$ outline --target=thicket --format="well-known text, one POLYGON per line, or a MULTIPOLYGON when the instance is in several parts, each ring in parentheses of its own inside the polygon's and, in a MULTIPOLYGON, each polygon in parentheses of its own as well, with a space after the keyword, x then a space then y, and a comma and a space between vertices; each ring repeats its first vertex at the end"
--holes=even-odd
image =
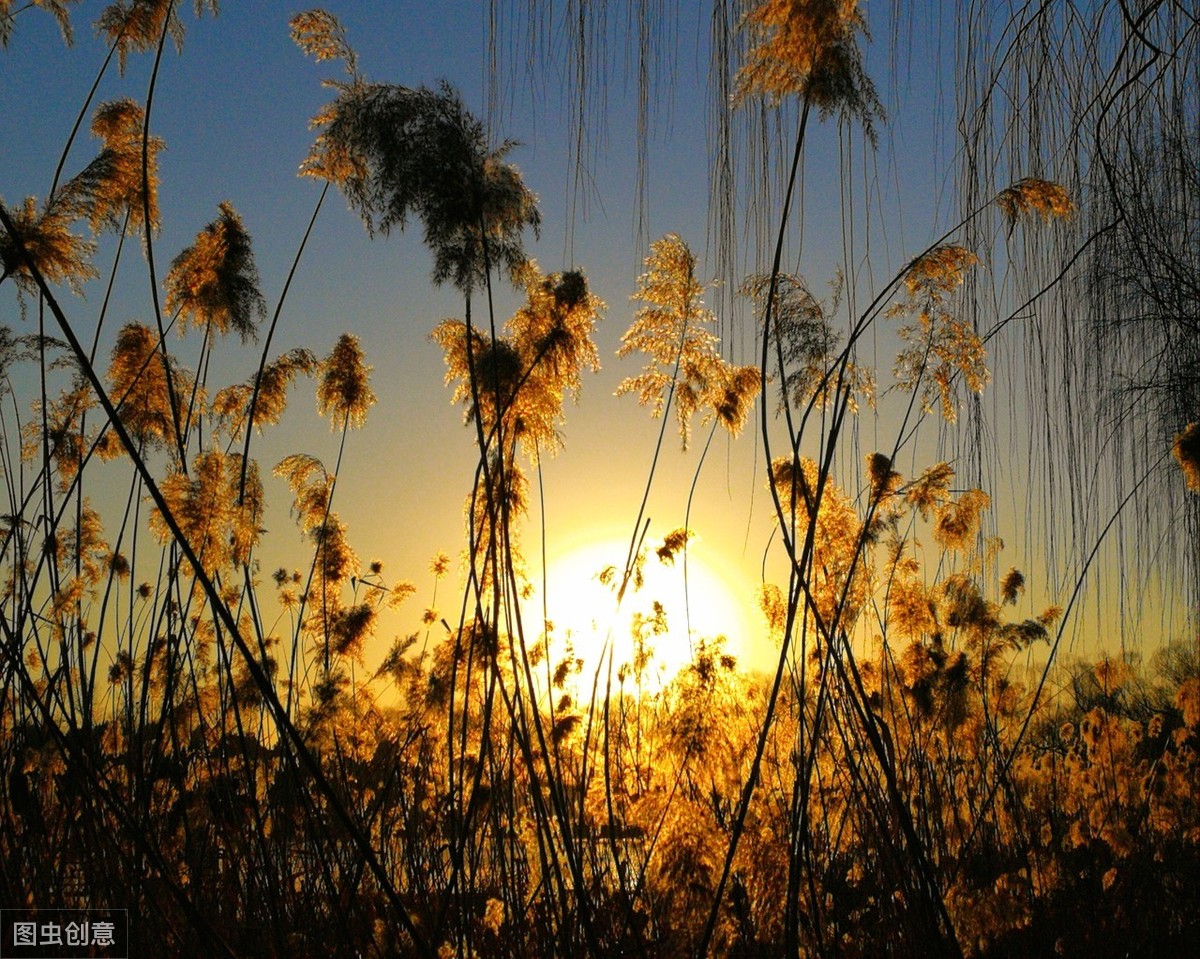
MULTIPOLYGON (((895 467, 923 419, 955 420, 963 398, 987 386, 987 331, 961 317, 958 298, 976 255, 956 240, 986 212, 999 211, 1009 231, 1054 230, 1075 204, 1056 183, 1027 177, 997 193, 852 310, 838 294, 824 301, 780 266, 808 125, 829 116, 874 127, 881 110, 857 48, 863 24, 855 3, 771 1, 747 12, 750 47, 734 99, 799 103, 793 161, 770 269, 746 280, 760 357, 747 366, 723 358, 690 248, 673 234, 652 244, 621 353, 645 353, 647 367, 622 385, 666 424, 742 432, 756 409, 786 582, 763 585, 760 608, 779 654, 772 674, 748 675, 712 636, 663 690, 645 691, 645 654, 589 677, 525 602, 519 538, 532 468, 557 448, 563 401, 597 359, 592 330, 603 307, 578 269, 545 274, 524 255, 523 236, 541 223, 532 193, 454 91, 368 82, 336 18, 317 10, 293 18, 292 35, 310 56, 343 64, 303 172, 342 192, 376 232, 419 222, 434 259, 433 279, 462 293, 463 315, 434 329, 479 452, 468 494, 462 616, 397 642, 372 676, 362 658, 382 610, 408 600, 415 588, 359 561, 335 509, 338 467, 297 452, 272 467, 293 491, 292 511, 310 548, 295 572, 259 569, 265 491, 252 440, 279 420, 297 380, 315 378, 318 406, 348 438, 375 401, 364 354, 348 332, 327 356, 270 349, 287 296, 268 312, 246 228, 229 205, 158 275, 155 138, 147 107, 127 100, 82 106, 100 150, 69 178, 74 136, 45 197, 0 207, 2 275, 34 332, 0 338, 0 381, 5 387, 0 689, 0 893, 6 906, 129 908, 139 955, 578 956, 1177 955, 1200 929, 1200 675, 1194 645, 1168 645, 1144 669, 1122 660, 1054 667, 1065 609, 1015 616, 1026 579, 980 531, 988 493, 959 486, 945 461, 905 476, 895 467), (113 275, 131 268, 125 246, 140 242, 156 302, 152 322, 121 325, 106 365, 97 353, 109 308, 61 296, 97 274, 91 256, 103 232, 117 235, 113 275), (854 416, 886 400, 900 421, 893 444, 846 469, 854 416), (233 333, 246 345, 264 332, 256 376, 218 386, 215 358, 233 333), (863 336, 888 323, 902 340, 893 370, 875 370, 858 355, 863 336), (525 303, 502 325, 492 311, 494 283, 519 289, 525 303), (88 494, 125 481, 124 509, 102 518, 88 494), (199 347, 190 369, 168 350, 176 330, 199 347), (1027 671, 1031 647, 1046 667, 1027 671)), ((185 29, 171 0, 134 0, 107 6, 97 24, 120 68, 133 53, 158 57, 185 29)), ((639 587, 643 564, 687 552, 686 528, 649 556, 639 513, 624 568, 607 572, 616 604, 639 587)), ((1194 489, 1198 471, 1196 424, 1180 431, 1173 450, 1194 489)), ((664 628, 653 616, 634 621, 643 653, 664 628)), ((2 5, 0 35, 6 42, 28 9, 2 5)), ((44 3, 60 22, 69 37, 69 4, 44 3)))

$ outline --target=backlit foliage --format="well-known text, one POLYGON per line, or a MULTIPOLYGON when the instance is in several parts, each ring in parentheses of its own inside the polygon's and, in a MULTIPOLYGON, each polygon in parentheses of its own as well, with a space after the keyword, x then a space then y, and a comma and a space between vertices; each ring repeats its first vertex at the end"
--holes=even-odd
POLYGON ((278 423, 286 406, 288 390, 297 376, 312 376, 319 368, 317 357, 307 349, 297 348, 264 365, 262 373, 249 382, 223 388, 213 398, 213 412, 228 425, 230 435, 235 439, 240 438, 246 427, 246 421, 253 401, 253 427, 260 430, 265 426, 278 423), (255 397, 256 381, 259 390, 255 397))
POLYGON ((93 423, 90 427, 87 423, 88 412, 97 406, 90 387, 78 378, 45 406, 38 400, 31 407, 36 416, 23 424, 21 454, 26 461, 35 462, 44 454, 53 465, 56 483, 60 491, 65 492, 71 488, 90 456, 94 455, 101 460, 111 460, 121 453, 119 445, 112 430, 102 430, 93 423))
MULTIPOLYGON (((72 232, 75 222, 85 220, 94 234, 102 229, 141 228, 148 212, 152 227, 158 226, 157 185, 157 156, 163 145, 161 138, 143 135, 143 108, 128 98, 101 104, 93 116, 92 133, 104 142, 100 153, 79 173, 60 187, 39 209, 35 198, 27 198, 21 208, 9 212, 26 254, 47 282, 68 284, 77 294, 83 282, 98 275, 90 260, 96 249, 95 240, 72 232)), ((22 293, 33 293, 36 289, 15 238, 6 231, 0 238, 0 282, 12 275, 22 293)))
POLYGON ((656 554, 660 562, 670 565, 674 565, 675 557, 685 549, 688 541, 692 536, 692 532, 685 528, 679 528, 668 533, 661 546, 657 548, 656 554))
POLYGON ((752 365, 739 366, 721 362, 711 377, 706 397, 708 411, 705 415, 705 421, 712 420, 734 437, 738 436, 745 426, 754 403, 761 389, 761 373, 757 367, 752 365))
MULTIPOLYGON (((241 457, 215 452, 199 453, 188 475, 178 472, 163 479, 162 490, 170 509, 207 570, 214 571, 247 563, 261 532, 263 492, 256 468, 251 470, 246 493, 240 505, 238 500, 241 457)), ((160 514, 156 511, 151 517, 151 527, 165 541, 170 541, 171 535, 160 514)))
MULTIPOLYGON (((157 157, 164 144, 160 138, 143 135, 144 112, 136 102, 126 98, 101 104, 94 113, 91 133, 103 141, 103 149, 85 168, 59 188, 39 209, 35 198, 27 198, 21 208, 10 212, 25 252, 47 282, 66 283, 78 294, 83 282, 98 275, 90 260, 96 249, 95 240, 72 232, 75 222, 85 219, 93 233, 106 229, 141 228, 148 213, 152 228, 158 226, 157 185, 157 157)), ((6 231, 0 238, 0 282, 12 275, 22 293, 33 293, 36 289, 15 238, 6 231)))
POLYGON ((74 34, 70 16, 70 6, 80 0, 31 0, 19 3, 14 10, 14 0, 0 0, 0 48, 7 47, 14 29, 17 15, 29 7, 41 8, 54 17, 58 24, 64 41, 68 46, 72 43, 74 34))
POLYGON ((4 267, 0 282, 11 277, 23 293, 33 294, 38 290, 28 266, 30 260, 48 283, 68 283, 75 292, 80 292, 82 281, 99 275, 90 261, 95 249, 94 242, 71 231, 72 225, 78 218, 76 209, 67 200, 54 200, 39 209, 35 198, 27 197, 20 208, 10 211, 21 245, 7 231, 0 238, 0 263, 4 267))
MULTIPOLYGON (((780 275, 775 278, 775 297, 771 310, 774 346, 782 360, 783 373, 779 385, 781 407, 789 403, 801 409, 811 404, 822 410, 831 404, 843 388, 848 389, 848 400, 852 411, 857 412, 861 400, 873 405, 875 388, 874 377, 869 369, 852 361, 842 362, 842 337, 833 324, 841 302, 843 280, 839 275, 833 283, 831 300, 828 304, 816 298, 800 276, 780 275)), ((764 273, 750 276, 743 285, 742 292, 754 299, 760 323, 764 316, 772 278, 764 273)))
POLYGON ((320 377, 317 393, 317 404, 320 415, 330 414, 331 429, 358 428, 364 423, 367 411, 376 401, 376 397, 368 382, 372 368, 364 362, 364 356, 356 336, 346 333, 341 335, 329 356, 320 363, 320 377))
POLYGON ((496 583, 496 556, 505 556, 513 576, 523 585, 525 572, 520 549, 519 521, 526 515, 529 503, 529 483, 519 463, 511 459, 505 460, 493 452, 489 460, 486 486, 477 486, 466 498, 465 507, 471 556, 481 567, 480 581, 483 589, 487 589, 496 583))
POLYGON ((508 321, 507 327, 532 376, 536 377, 540 386, 560 398, 568 391, 578 398, 582 383, 581 373, 586 369, 599 370, 599 358, 592 336, 606 305, 590 291, 584 273, 578 269, 544 276, 531 260, 516 275, 526 290, 526 303, 508 321))
MULTIPOLYGON (((124 74, 130 52, 146 53, 156 48, 165 32, 172 40, 177 50, 182 48, 186 28, 178 13, 182 4, 173 0, 118 0, 105 7, 95 25, 96 32, 104 37, 116 48, 120 71, 124 74)), ((218 8, 218 0, 192 0, 197 17, 206 9, 216 15, 218 8)))
POLYGON ((873 118, 879 114, 879 106, 873 83, 863 70, 857 35, 865 32, 865 23, 857 0, 766 0, 749 9, 744 22, 751 35, 753 44, 738 76, 737 97, 764 96, 776 101, 783 97, 797 95, 814 105, 824 115, 841 112, 859 117, 870 131, 873 118))
POLYGON ((151 329, 140 323, 129 323, 120 330, 112 353, 108 371, 108 387, 123 423, 135 440, 156 445, 174 446, 176 437, 175 418, 170 396, 169 369, 176 390, 181 393, 187 390, 190 377, 169 359, 165 359, 158 339, 151 329))
POLYGON ((639 278, 635 298, 645 304, 637 311, 634 322, 622 337, 618 355, 623 357, 635 351, 646 354, 649 360, 642 374, 624 380, 618 388, 618 394, 635 393, 640 404, 650 406, 655 417, 661 416, 669 400, 673 398, 681 440, 685 449, 689 441, 691 416, 700 407, 700 398, 707 388, 710 373, 718 357, 711 313, 704 308, 701 298, 703 288, 695 277, 695 257, 680 237, 671 234, 655 242, 646 260, 647 271, 639 278))
POLYGON ((603 302, 589 292, 584 274, 578 270, 544 276, 533 263, 526 263, 519 274, 526 291, 526 302, 507 322, 505 335, 496 340, 458 320, 445 320, 435 328, 431 336, 444 349, 447 384, 454 384, 451 402, 465 404, 468 421, 479 420, 489 438, 499 429, 510 443, 518 439, 531 459, 535 460, 542 454, 556 452, 562 444, 557 430, 563 419, 563 403, 568 392, 578 398, 585 369, 599 370, 599 358, 591 335, 604 308, 603 302))
POLYGON ((977 258, 965 248, 950 245, 936 247, 909 264, 904 279, 907 297, 890 309, 889 316, 916 315, 916 323, 900 327, 900 336, 909 344, 897 358, 895 370, 898 383, 904 390, 920 389, 924 410, 932 410, 936 402, 944 419, 953 423, 957 418, 958 406, 956 385, 960 377, 970 391, 980 393, 990 378, 983 343, 977 332, 965 321, 952 312, 946 302, 963 283, 965 271, 977 263, 977 258))
POLYGON ((245 341, 254 338, 257 323, 265 314, 265 302, 258 288, 258 271, 253 256, 250 237, 237 213, 229 203, 221 202, 218 218, 210 223, 198 234, 194 243, 175 258, 166 279, 166 309, 178 315, 181 329, 194 325, 223 335, 234 331, 245 341))
POLYGON ((867 570, 858 560, 862 523, 849 498, 822 474, 817 464, 809 458, 802 458, 797 469, 791 458, 781 457, 773 461, 770 481, 782 505, 783 515, 793 528, 793 541, 803 542, 811 536, 814 560, 812 579, 809 585, 809 599, 823 624, 823 629, 832 632, 850 627, 867 594, 867 570))
POLYGON ((1071 217, 1076 208, 1066 189, 1060 185, 1049 181, 1033 178, 1025 178, 1000 192, 996 201, 1011 225, 1026 214, 1036 214, 1046 221, 1071 217))
POLYGON ((669 234, 652 244, 645 262, 647 271, 639 277, 634 298, 642 302, 616 353, 620 358, 637 351, 650 358, 641 374, 621 381, 616 394, 634 393, 641 405, 650 407, 654 418, 662 416, 667 407, 673 404, 682 445, 686 451, 690 441, 692 416, 702 409, 735 436, 741 430, 762 381, 755 367, 738 367, 728 363, 719 354, 716 335, 712 331, 714 316, 702 305, 703 288, 695 276, 696 257, 678 235, 669 234))
POLYGON ((981 512, 989 506, 990 498, 980 490, 970 490, 961 494, 957 499, 941 505, 938 510, 933 533, 935 541, 945 549, 965 550, 970 547, 979 529, 981 512))
POLYGON ((158 155, 164 145, 161 138, 150 136, 143 139, 144 113, 142 106, 127 98, 100 104, 95 111, 91 126, 93 136, 100 138, 103 144, 101 152, 78 174, 63 187, 63 193, 77 208, 80 216, 86 217, 94 233, 102 228, 119 230, 127 218, 128 228, 136 230, 142 228, 148 204, 151 227, 156 230, 159 225, 158 196, 158 155), (146 167, 143 172, 143 143, 146 167))
POLYGON ((291 454, 279 462, 273 472, 286 480, 294 495, 292 514, 303 531, 307 532, 323 521, 329 509, 330 499, 334 479, 316 457, 308 454, 291 454))
POLYGON ((351 78, 358 76, 356 53, 350 45, 340 22, 329 12, 319 8, 297 14, 290 20, 291 38, 304 52, 318 62, 329 60, 341 60, 351 78))
POLYGON ((931 514, 940 510, 949 500, 949 485, 954 476, 954 469, 947 463, 939 463, 927 468, 905 488, 905 499, 918 510, 923 519, 928 519, 931 514))

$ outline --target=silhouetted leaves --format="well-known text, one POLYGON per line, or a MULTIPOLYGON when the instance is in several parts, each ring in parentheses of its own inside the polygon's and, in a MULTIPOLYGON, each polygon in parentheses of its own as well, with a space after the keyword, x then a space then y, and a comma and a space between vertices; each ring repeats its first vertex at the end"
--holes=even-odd
POLYGON ((504 159, 514 145, 510 140, 491 147, 482 124, 468 112, 456 91, 445 82, 437 90, 368 83, 357 74, 353 55, 336 20, 325 13, 312 13, 293 19, 293 35, 302 47, 320 61, 334 56, 346 60, 352 81, 330 83, 339 93, 312 121, 321 130, 300 172, 337 183, 372 232, 404 228, 412 215, 421 220, 426 244, 434 255, 433 282, 449 282, 466 293, 483 285, 489 270, 515 272, 525 261, 520 235, 527 226, 537 232, 541 222, 534 195, 525 187, 518 170, 504 159))

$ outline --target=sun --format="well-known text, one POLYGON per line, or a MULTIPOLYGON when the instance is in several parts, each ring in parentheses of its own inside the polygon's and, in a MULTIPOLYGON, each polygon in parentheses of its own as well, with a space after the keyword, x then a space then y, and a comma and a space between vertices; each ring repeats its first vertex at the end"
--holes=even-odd
POLYGON ((630 585, 619 605, 616 597, 629 544, 613 539, 594 542, 571 550, 551 563, 546 575, 547 617, 552 625, 552 658, 568 647, 582 663, 578 680, 583 690, 604 689, 611 666, 614 685, 622 674, 629 683, 637 680, 635 665, 639 647, 634 635, 641 635, 645 666, 640 677, 644 689, 658 689, 689 663, 700 643, 724 637, 723 651, 740 659, 747 648, 748 628, 744 612, 749 606, 750 592, 735 581, 739 578, 705 550, 703 543, 693 538, 688 548, 686 571, 682 552, 676 556, 673 564, 660 562, 655 551, 660 542, 647 547, 641 588, 630 585), (606 585, 602 580, 602 570, 613 568, 612 580, 606 585))

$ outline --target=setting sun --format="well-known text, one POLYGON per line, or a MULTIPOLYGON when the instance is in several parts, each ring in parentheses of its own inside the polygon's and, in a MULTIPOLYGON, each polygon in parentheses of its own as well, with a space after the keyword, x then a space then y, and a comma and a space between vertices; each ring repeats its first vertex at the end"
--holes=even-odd
POLYGON ((616 598, 628 545, 615 539, 596 542, 576 548, 551 564, 547 577, 549 601, 547 611, 558 644, 569 640, 575 655, 584 662, 580 674, 588 687, 601 668, 601 684, 611 656, 614 681, 623 666, 630 667, 635 657, 634 633, 637 626, 645 639, 650 659, 644 680, 650 686, 662 685, 690 661, 699 642, 725 637, 724 650, 742 662, 750 646, 748 640, 755 625, 745 620, 749 591, 735 574, 722 570, 720 560, 707 554, 703 542, 694 539, 688 550, 686 579, 682 552, 670 563, 662 562, 654 553, 661 541, 650 544, 644 564, 642 587, 636 590, 632 583, 619 605, 616 598), (666 630, 654 624, 656 602, 662 606, 666 630), (614 567, 614 579, 607 585, 602 582, 602 571, 614 567))

